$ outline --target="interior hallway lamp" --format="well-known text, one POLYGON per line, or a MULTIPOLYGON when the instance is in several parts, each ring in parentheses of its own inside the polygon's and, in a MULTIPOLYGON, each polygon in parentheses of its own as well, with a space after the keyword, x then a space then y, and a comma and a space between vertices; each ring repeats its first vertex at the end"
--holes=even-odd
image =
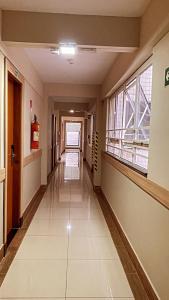
POLYGON ((76 51, 76 45, 72 44, 61 44, 59 47, 59 54, 66 55, 75 55, 76 51))

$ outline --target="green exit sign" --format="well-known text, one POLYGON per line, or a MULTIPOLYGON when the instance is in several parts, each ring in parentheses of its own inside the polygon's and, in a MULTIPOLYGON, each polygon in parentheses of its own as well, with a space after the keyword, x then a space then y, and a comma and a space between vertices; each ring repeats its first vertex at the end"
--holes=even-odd
POLYGON ((169 84, 169 66, 165 71, 165 86, 168 86, 169 84))

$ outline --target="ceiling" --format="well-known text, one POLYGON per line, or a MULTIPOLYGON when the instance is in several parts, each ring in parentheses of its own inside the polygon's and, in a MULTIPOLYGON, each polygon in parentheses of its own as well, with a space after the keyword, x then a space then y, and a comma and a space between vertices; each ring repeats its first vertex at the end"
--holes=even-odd
POLYGON ((46 83, 62 83, 85 84, 101 84, 103 81, 108 71, 116 58, 118 54, 109 52, 89 53, 78 53, 74 56, 73 60, 67 57, 61 56, 63 55, 51 54, 50 49, 40 48, 25 48, 25 51, 38 73, 42 81, 46 83))
POLYGON ((12 10, 35 11, 41 12, 62 13, 81 14, 96 15, 119 16, 135 17, 142 16, 146 8, 150 1, 151 0, 91 0, 0 0, 0 8, 6 10, 12 10))

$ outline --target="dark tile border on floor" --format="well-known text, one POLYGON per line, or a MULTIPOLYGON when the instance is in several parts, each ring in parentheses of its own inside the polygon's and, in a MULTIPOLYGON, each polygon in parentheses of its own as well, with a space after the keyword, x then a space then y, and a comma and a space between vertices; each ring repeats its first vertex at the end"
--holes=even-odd
POLYGON ((97 187, 96 189, 94 188, 96 194, 107 224, 121 261, 126 275, 134 296, 135 300, 148 300, 146 299, 155 300, 159 300, 155 293, 149 281, 132 248, 118 221, 107 200, 101 189, 97 187))

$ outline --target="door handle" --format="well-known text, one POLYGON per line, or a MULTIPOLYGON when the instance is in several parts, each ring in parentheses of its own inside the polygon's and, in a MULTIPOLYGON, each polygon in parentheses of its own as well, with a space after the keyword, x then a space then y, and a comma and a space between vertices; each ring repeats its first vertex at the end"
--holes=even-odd
POLYGON ((15 157, 16 157, 14 144, 12 144, 11 147, 11 159, 13 163, 15 159, 15 157))

